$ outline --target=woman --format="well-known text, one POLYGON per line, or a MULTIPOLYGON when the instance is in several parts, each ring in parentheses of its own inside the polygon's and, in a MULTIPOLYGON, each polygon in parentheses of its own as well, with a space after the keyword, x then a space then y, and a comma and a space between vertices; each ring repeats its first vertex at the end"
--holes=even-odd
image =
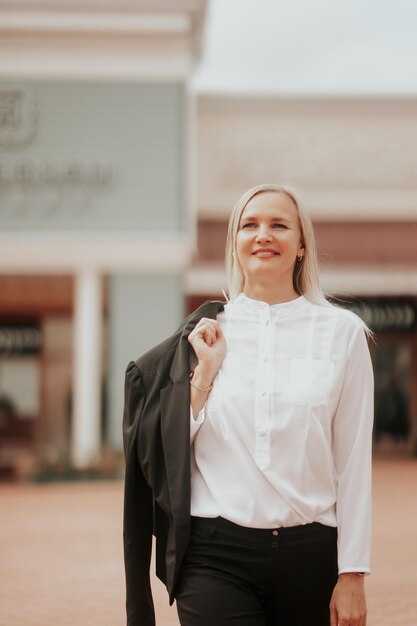
MULTIPOLYGON (((369 572, 370 532, 371 438, 373 415, 373 379, 364 323, 352 313, 328 304, 319 288, 314 237, 310 222, 292 192, 274 185, 262 185, 249 190, 237 203, 230 219, 226 252, 230 301, 214 314, 192 316, 185 325, 195 364, 189 381, 191 453, 191 489, 187 492, 187 471, 180 465, 191 513, 191 536, 183 553, 179 548, 186 531, 166 548, 165 563, 176 562, 178 571, 169 587, 172 599, 175 595, 181 626, 363 626, 367 623, 363 575, 369 572)), ((170 504, 155 493, 156 478, 149 470, 150 453, 142 451, 139 461, 146 485, 151 484, 157 510, 170 505, 175 513, 178 490, 170 490, 170 504)), ((144 402, 132 401, 125 420, 132 429, 132 405, 144 423, 150 423, 144 402)), ((141 370, 155 360, 153 351, 135 368, 141 370)), ((190 521, 185 514, 169 527, 182 528, 190 521)), ((143 426, 140 440, 151 438, 143 426)), ((125 558, 129 561, 129 545, 125 538, 125 558)))

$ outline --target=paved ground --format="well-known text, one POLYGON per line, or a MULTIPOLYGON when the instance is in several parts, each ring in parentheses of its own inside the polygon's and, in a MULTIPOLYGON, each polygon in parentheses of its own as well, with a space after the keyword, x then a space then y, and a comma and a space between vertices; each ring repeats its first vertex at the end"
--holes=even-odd
MULTIPOLYGON (((124 626, 124 589, 121 536, 122 484, 116 482, 0 486, 0 626, 124 626)), ((374 530, 373 573, 367 580, 369 615, 368 626, 417 626, 417 461, 380 460, 375 463, 374 482, 374 530)), ((177 626, 175 607, 168 608, 166 589, 155 579, 153 584, 157 610, 158 626, 177 626)))

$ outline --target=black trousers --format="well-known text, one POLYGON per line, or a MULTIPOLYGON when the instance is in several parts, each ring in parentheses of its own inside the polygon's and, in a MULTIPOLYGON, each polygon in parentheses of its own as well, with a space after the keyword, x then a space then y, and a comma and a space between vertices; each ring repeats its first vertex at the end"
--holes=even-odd
POLYGON ((176 592, 176 603, 181 626, 328 626, 330 598, 338 577, 337 558, 337 529, 317 523, 287 528, 267 529, 255 529, 242 527, 220 517, 211 519, 193 517, 190 544, 183 563, 176 592))

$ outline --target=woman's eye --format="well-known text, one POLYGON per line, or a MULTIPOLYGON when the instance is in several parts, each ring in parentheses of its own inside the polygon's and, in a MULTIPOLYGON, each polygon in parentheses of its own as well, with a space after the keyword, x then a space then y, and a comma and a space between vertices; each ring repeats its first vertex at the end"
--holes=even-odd
MULTIPOLYGON (((253 222, 247 222, 240 227, 243 229, 250 229, 255 228, 257 227, 257 223, 253 222)), ((277 229, 287 229, 286 225, 282 223, 272 223, 270 228, 277 229)))

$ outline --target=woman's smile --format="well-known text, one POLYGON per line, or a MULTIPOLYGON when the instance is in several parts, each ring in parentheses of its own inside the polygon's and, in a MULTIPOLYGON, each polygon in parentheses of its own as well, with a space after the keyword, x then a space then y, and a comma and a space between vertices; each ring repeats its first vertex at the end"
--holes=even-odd
POLYGON ((260 248, 256 250, 252 253, 252 254, 261 258, 270 258, 279 255, 279 252, 275 251, 274 249, 268 248, 260 248))

